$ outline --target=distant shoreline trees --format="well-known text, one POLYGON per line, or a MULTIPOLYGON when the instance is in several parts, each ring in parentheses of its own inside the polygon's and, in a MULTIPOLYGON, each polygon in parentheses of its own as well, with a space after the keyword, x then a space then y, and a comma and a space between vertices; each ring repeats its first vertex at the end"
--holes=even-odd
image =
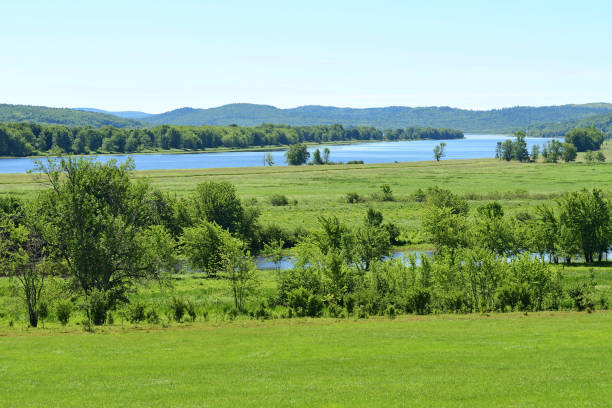
POLYGON ((177 126, 163 125, 151 128, 121 128, 106 126, 96 129, 88 127, 71 127, 60 125, 44 125, 29 123, 0 123, 0 156, 14 156, 18 157, 50 153, 57 150, 61 153, 74 154, 105 153, 132 153, 144 151, 169 150, 203 150, 217 148, 242 148, 287 145, 293 145, 303 143, 323 143, 347 141, 387 141, 433 139, 438 140, 464 138, 463 132, 451 129, 415 128, 381 130, 371 127, 361 126, 348 128, 338 125, 325 125, 296 127, 281 125, 264 124, 256 127, 226 126, 177 126))

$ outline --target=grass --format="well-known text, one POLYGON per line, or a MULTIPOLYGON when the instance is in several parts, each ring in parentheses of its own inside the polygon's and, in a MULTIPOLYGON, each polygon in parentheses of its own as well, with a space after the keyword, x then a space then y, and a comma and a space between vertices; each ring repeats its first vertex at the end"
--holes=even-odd
POLYGON ((152 330, 108 330, 101 334, 74 333, 58 335, 25 335, 14 333, 0 339, 0 393, 3 406, 38 407, 112 407, 117 406, 148 407, 282 407, 318 406, 341 407, 467 406, 474 407, 507 406, 567 407, 586 406, 607 406, 612 398, 612 355, 608 346, 612 332, 612 312, 599 312, 591 314, 570 312, 479 316, 451 316, 409 317, 392 320, 343 321, 330 319, 227 323, 222 325, 198 324, 182 329, 152 330))
MULTIPOLYGON (((209 180, 227 180, 236 185, 239 195, 245 199, 256 198, 262 211, 262 223, 275 223, 289 228, 302 227, 309 229, 316 227, 318 215, 336 215, 345 222, 352 224, 361 222, 369 205, 382 211, 386 221, 393 221, 408 230, 416 230, 420 224, 420 213, 423 205, 411 199, 411 195, 419 188, 423 189, 436 185, 464 195, 475 205, 486 199, 498 199, 510 213, 533 209, 537 204, 547 202, 562 193, 583 188, 609 188, 612 177, 612 164, 560 163, 556 164, 503 162, 492 159, 476 160, 450 160, 437 162, 418 162, 360 165, 280 167, 263 167, 187 170, 135 171, 135 177, 149 177, 154 185, 162 190, 184 196, 193 192, 196 184, 209 180), (370 195, 379 192, 381 184, 391 185, 396 201, 380 202, 372 199, 370 195), (268 200, 274 194, 286 195, 290 201, 297 200, 297 205, 283 206, 272 206, 268 200), (345 197, 347 192, 356 192, 367 199, 365 203, 352 204, 346 203, 345 197)), ((22 174, 1 174, 0 179, 0 194, 11 193, 27 197, 44 187, 41 176, 22 174)))

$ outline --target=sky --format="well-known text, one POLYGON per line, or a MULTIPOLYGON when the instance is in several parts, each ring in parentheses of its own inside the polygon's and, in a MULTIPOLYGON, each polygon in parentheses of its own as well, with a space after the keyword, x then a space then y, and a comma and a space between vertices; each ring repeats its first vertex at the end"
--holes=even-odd
POLYGON ((533 106, 612 101, 612 0, 419 1, 336 1, 332 0, 286 1, 186 1, 113 1, 0 1, 0 103, 69 107, 94 107, 109 110, 136 110, 158 113, 186 106, 205 108, 240 102, 266 104, 283 108, 310 105, 353 107, 395 106, 448 106, 471 109, 487 109, 521 105, 533 106))

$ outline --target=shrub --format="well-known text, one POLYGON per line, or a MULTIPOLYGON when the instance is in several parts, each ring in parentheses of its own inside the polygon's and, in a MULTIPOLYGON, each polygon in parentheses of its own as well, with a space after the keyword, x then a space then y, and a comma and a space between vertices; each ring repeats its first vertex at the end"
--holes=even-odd
POLYGON ((288 305, 298 317, 302 317, 306 315, 308 306, 308 302, 310 293, 307 289, 303 287, 299 287, 290 291, 287 296, 287 301, 288 305))
POLYGON ((285 206, 289 204, 289 201, 285 195, 273 195, 270 197, 270 201, 271 205, 276 206, 285 206))
POLYGON ((352 161, 347 161, 346 164, 364 164, 364 161, 362 160, 350 160, 352 161))
POLYGON ((350 192, 346 194, 346 202, 352 204, 359 203, 364 201, 363 199, 358 193, 354 192, 350 192))
POLYGON ((253 317, 257 319, 263 320, 271 318, 270 317, 270 313, 264 302, 260 302, 258 306, 252 314, 253 317))
POLYGON ((389 184, 383 184, 381 187, 381 201, 394 201, 394 199, 391 187, 389 184))
POLYGON ((333 318, 338 318, 342 317, 345 311, 345 309, 334 303, 331 303, 327 308, 329 316, 333 318))
POLYGON ((385 311, 385 315, 390 319, 395 319, 397 312, 396 308, 392 304, 388 305, 385 311))
POLYGON ((145 307, 144 303, 140 302, 134 302, 128 306, 127 311, 127 315, 128 319, 132 324, 142 322, 145 318, 145 307))
POLYGON ((49 314, 49 311, 47 303, 43 300, 42 300, 38 303, 37 310, 38 317, 42 322, 44 328, 44 322, 47 318, 49 314))
POLYGON ((192 301, 189 300, 185 302, 185 305, 187 313, 190 318, 191 321, 194 322, 197 316, 196 312, 195 307, 192 301))
POLYGON ((180 323, 186 311, 186 305, 185 301, 181 298, 180 298, 173 296, 170 300, 169 305, 171 310, 173 314, 173 317, 175 321, 180 323))
POLYGON ((159 324, 160 320, 159 316, 155 308, 151 306, 146 312, 145 317, 147 322, 151 324, 159 324))
POLYGON ((354 314, 356 318, 361 319, 367 319, 369 316, 367 309, 363 306, 358 306, 354 308, 354 314))
POLYGON ((307 308, 307 315, 310 317, 320 317, 324 306, 323 301, 319 295, 312 294, 308 297, 307 308))
POLYGON ((108 296, 105 292, 95 289, 93 289, 86 298, 83 306, 85 310, 90 321, 95 325, 101 325, 105 323, 108 309, 109 307, 108 296))
POLYGON ((72 304, 69 300, 65 299, 60 301, 56 305, 56 315, 59 322, 64 326, 68 323, 72 312, 72 304))
POLYGON ((583 282, 582 282, 570 287, 567 292, 570 298, 572 299, 573 305, 578 311, 582 311, 594 308, 593 293, 593 285, 583 282))
POLYGON ((415 287, 408 295, 410 309, 414 312, 418 314, 426 314, 431 298, 431 294, 429 290, 425 288, 419 287, 415 287))

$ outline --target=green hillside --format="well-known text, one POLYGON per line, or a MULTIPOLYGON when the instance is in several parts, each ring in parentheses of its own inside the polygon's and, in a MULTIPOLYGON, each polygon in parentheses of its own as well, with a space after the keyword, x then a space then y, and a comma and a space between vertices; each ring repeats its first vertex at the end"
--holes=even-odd
POLYGON ((578 120, 567 121, 559 123, 549 123, 533 125, 527 128, 527 134, 530 136, 550 137, 557 136, 563 136, 570 130, 574 128, 582 128, 588 126, 592 126, 602 130, 607 136, 612 136, 612 113, 602 115, 594 116, 578 120))
POLYGON ((281 109, 266 105, 244 104, 233 104, 207 109, 183 108, 142 119, 150 124, 201 125, 205 124, 222 125, 235 124, 245 126, 254 126, 263 123, 281 123, 296 126, 305 126, 323 124, 341 124, 345 126, 372 126, 380 129, 393 128, 402 128, 411 126, 428 127, 441 127, 459 129, 465 132, 482 133, 506 133, 538 123, 561 122, 585 118, 612 112, 612 104, 600 103, 596 104, 570 105, 539 107, 516 107, 483 111, 466 110, 447 107, 392 107, 359 109, 318 106, 305 106, 289 109, 281 109))
POLYGON ((96 128, 109 125, 122 128, 129 127, 139 127, 143 124, 136 120, 128 119, 105 113, 84 111, 65 108, 54 108, 38 106, 4 104, 0 104, 0 122, 28 122, 46 124, 58 124, 70 126, 87 126, 96 128))

